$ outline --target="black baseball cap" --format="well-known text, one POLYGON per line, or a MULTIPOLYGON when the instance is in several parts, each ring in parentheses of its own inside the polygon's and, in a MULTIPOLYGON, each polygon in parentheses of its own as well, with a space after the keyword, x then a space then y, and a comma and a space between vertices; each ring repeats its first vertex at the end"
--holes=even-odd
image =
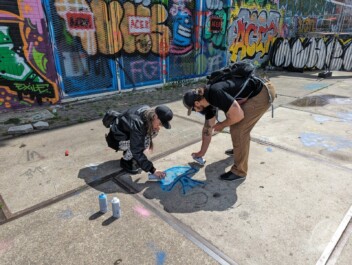
POLYGON ((173 113, 171 109, 164 105, 160 105, 155 108, 155 111, 158 117, 162 123, 162 124, 166 129, 170 129, 171 127, 169 121, 171 121, 173 117, 173 113))
POLYGON ((187 115, 190 115, 194 107, 194 102, 196 101, 197 97, 197 92, 194 90, 190 90, 186 92, 183 97, 183 102, 184 106, 188 109, 187 115))

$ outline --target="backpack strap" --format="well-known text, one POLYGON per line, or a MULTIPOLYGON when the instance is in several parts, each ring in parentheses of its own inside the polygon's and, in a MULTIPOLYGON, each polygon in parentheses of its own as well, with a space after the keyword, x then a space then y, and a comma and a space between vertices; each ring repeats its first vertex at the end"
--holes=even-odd
POLYGON ((271 105, 272 118, 274 118, 274 114, 273 99, 269 90, 269 89, 266 84, 266 80, 265 79, 254 76, 253 77, 254 79, 260 81, 265 88, 267 89, 269 97, 269 101, 271 105))

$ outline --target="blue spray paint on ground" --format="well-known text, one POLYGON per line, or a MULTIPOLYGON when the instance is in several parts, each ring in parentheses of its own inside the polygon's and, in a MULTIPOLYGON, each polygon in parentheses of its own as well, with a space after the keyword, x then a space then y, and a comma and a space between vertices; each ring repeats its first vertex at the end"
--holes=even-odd
POLYGON ((316 90, 321 89, 328 86, 327 84, 321 83, 312 83, 314 84, 309 84, 304 86, 304 89, 309 90, 316 90))
POLYGON ((183 194, 185 194, 187 190, 191 189, 199 185, 203 185, 205 183, 204 182, 196 180, 191 179, 191 178, 195 173, 199 171, 199 169, 197 168, 192 167, 188 166, 176 166, 165 170, 166 176, 165 178, 161 180, 161 186, 162 190, 166 191, 170 191, 174 188, 177 183, 181 183, 182 187, 183 194))
POLYGON ((71 219, 73 216, 73 211, 72 213, 71 209, 67 209, 63 211, 61 211, 58 215, 58 217, 62 219, 71 219))
POLYGON ((273 152, 273 149, 271 147, 267 147, 266 150, 269 152, 273 152))
POLYGON ((154 252, 156 259, 156 264, 159 265, 163 265, 165 263, 166 259, 166 253, 164 251, 158 250, 158 249, 153 242, 149 242, 148 245, 149 248, 154 252))
POLYGON ((300 139, 303 144, 308 147, 323 147, 327 149, 329 151, 336 151, 340 149, 352 148, 352 141, 348 139, 339 136, 329 135, 323 135, 315 133, 309 132, 305 132, 300 134, 300 139))
POLYGON ((166 257, 166 253, 162 251, 157 251, 156 253, 156 257, 157 265, 163 265, 165 263, 166 257))
POLYGON ((327 116, 319 115, 313 115, 314 120, 320 123, 323 123, 331 120, 331 118, 327 116))
POLYGON ((337 115, 342 121, 347 122, 351 122, 352 120, 352 112, 338 112, 337 115))

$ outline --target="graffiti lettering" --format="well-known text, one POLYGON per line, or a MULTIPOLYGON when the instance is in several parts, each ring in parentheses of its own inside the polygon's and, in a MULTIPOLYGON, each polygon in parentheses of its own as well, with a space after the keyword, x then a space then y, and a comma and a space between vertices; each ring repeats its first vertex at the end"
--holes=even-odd
POLYGON ((150 17, 128 16, 129 22, 129 30, 130 34, 137 34, 146 33, 150 33, 150 17))
POLYGON ((35 175, 38 172, 43 175, 45 174, 45 170, 39 166, 40 167, 36 167, 33 171, 33 169, 28 169, 27 171, 20 175, 21 176, 27 176, 28 178, 32 178, 34 174, 35 175))
POLYGON ((58 101, 58 88, 51 78, 55 75, 54 68, 50 46, 50 40, 46 26, 45 17, 40 1, 22 0, 24 1, 6 1, 5 5, 0 4, 0 53, 2 57, 0 61, 0 75, 2 91, 5 91, 0 96, 0 111, 4 108, 21 108, 30 106, 35 103, 34 98, 40 105, 43 101, 55 103, 58 101), (15 88, 14 82, 27 83, 25 84, 36 83, 46 84, 46 94, 38 96, 35 91, 27 90, 25 96, 15 88))
POLYGON ((334 39, 330 38, 329 39, 315 38, 293 38, 289 40, 281 38, 277 38, 273 46, 273 52, 269 62, 274 66, 283 67, 291 67, 297 69, 301 69, 305 68, 310 69, 324 69, 329 66, 331 70, 345 70, 350 71, 352 68, 352 39, 347 41, 337 40, 334 44, 334 39))
MULTIPOLYGON (((55 0, 55 7, 59 16, 65 20, 68 31, 73 37, 78 37, 83 47, 87 53, 92 55, 96 54, 97 50, 97 42, 95 39, 95 30, 93 24, 93 13, 89 12, 90 8, 86 2, 87 1, 80 1, 76 3, 64 0, 55 0), (91 26, 89 30, 84 27, 80 26, 74 27, 76 26, 70 27, 70 20, 71 16, 74 20, 79 17, 82 18, 91 19, 91 26)), ((97 3, 99 1, 93 1, 97 3)), ((94 19, 97 21, 97 18, 94 19)))
POLYGON ((211 17, 210 20, 210 31, 214 33, 218 33, 221 29, 222 25, 222 21, 221 18, 215 17, 211 17))
POLYGON ((158 62, 148 62, 140 60, 141 61, 136 61, 132 62, 130 66, 133 80, 137 80, 141 78, 141 76, 146 79, 150 80, 154 79, 159 76, 159 70, 160 66, 158 62))
POLYGON ((68 24, 68 29, 71 30, 90 30, 94 29, 93 18, 92 13, 82 13, 68 12, 66 13, 66 17, 68 24))
POLYGON ((17 91, 26 92, 30 91, 35 93, 38 94, 45 95, 50 92, 49 88, 49 84, 38 84, 34 83, 32 84, 14 83, 14 87, 15 86, 17 91))
POLYGON ((221 68, 221 67, 224 63, 223 61, 223 57, 220 53, 219 55, 212 56, 207 58, 208 64, 208 73, 212 72, 221 68))
POLYGON ((297 32, 299 33, 303 33, 312 32, 316 31, 317 22, 317 18, 312 18, 308 17, 308 18, 297 17, 297 32))
POLYGON ((27 150, 27 161, 36 160, 35 156, 36 157, 38 157, 40 159, 44 159, 45 157, 40 154, 39 153, 35 151, 31 151, 27 150))
POLYGON ((255 10, 251 11, 245 8, 241 8, 237 17, 230 26, 229 35, 229 41, 231 57, 231 61, 234 61, 246 59, 254 59, 258 63, 265 61, 270 48, 276 37, 279 37, 279 24, 281 17, 280 13, 276 11, 269 11, 263 10, 259 12, 255 10))

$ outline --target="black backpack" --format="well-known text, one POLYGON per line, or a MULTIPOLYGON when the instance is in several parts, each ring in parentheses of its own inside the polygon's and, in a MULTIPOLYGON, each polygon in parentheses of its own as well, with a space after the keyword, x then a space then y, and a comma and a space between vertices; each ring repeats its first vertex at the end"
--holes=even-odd
POLYGON ((230 80, 233 78, 237 77, 241 77, 248 78, 254 75, 255 70, 255 66, 250 62, 246 61, 238 61, 240 62, 235 62, 230 64, 230 65, 213 72, 208 76, 207 77, 207 85, 211 85, 218 82, 223 81, 230 80))
POLYGON ((116 118, 119 118, 122 114, 119 112, 112 110, 108 110, 103 117, 102 121, 103 125, 107 128, 110 128, 111 124, 112 125, 116 118))

